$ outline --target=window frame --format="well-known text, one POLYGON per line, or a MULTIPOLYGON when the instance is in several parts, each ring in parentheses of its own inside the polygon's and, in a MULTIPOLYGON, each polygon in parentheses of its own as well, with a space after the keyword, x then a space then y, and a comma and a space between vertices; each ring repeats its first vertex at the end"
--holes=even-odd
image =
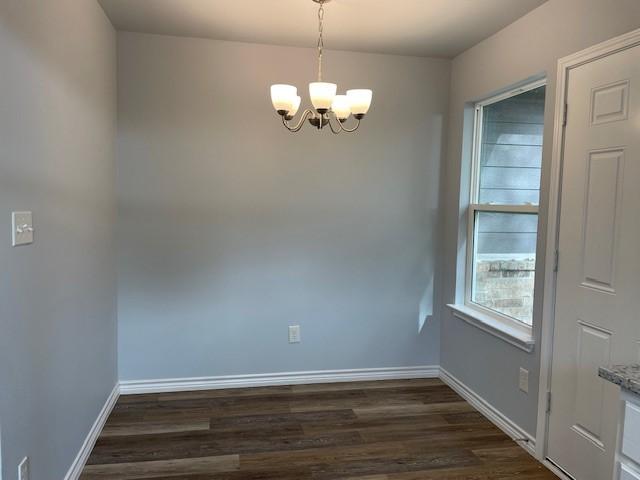
MULTIPOLYGON (((518 332, 526 337, 532 335, 533 323, 529 325, 512 317, 474 302, 472 298, 475 273, 474 263, 475 253, 475 241, 477 237, 477 214, 483 212, 533 214, 537 215, 538 221, 537 239, 540 235, 539 226, 540 219, 539 210, 539 204, 513 204, 479 203, 481 165, 480 160, 483 129, 483 108, 488 106, 548 84, 545 78, 524 84, 519 87, 476 103, 473 107, 473 138, 471 156, 470 200, 467 210, 467 242, 465 266, 464 307, 469 310, 477 312, 480 317, 488 317, 498 323, 503 325, 510 331, 518 332)), ((537 293, 534 289, 534 299, 537 293)))

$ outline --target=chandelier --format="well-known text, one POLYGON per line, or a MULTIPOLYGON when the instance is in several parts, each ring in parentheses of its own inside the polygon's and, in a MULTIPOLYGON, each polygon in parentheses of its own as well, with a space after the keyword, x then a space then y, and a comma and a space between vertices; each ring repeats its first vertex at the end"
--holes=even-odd
POLYGON ((271 98, 274 109, 281 116, 283 125, 291 132, 299 132, 307 119, 313 127, 321 130, 328 125, 334 134, 344 132, 351 133, 357 130, 362 119, 368 111, 372 100, 372 91, 368 89, 357 89, 347 90, 346 95, 337 95, 337 84, 322 82, 322 65, 324 45, 323 37, 324 7, 330 0, 312 0, 319 4, 318 18, 319 24, 318 30, 319 36, 317 45, 318 55, 318 81, 309 84, 309 93, 313 109, 308 109, 304 111, 297 122, 290 123, 298 112, 301 104, 301 98, 297 93, 297 87, 284 84, 271 85, 271 98), (346 122, 352 114, 356 123, 351 127, 347 127, 346 122))

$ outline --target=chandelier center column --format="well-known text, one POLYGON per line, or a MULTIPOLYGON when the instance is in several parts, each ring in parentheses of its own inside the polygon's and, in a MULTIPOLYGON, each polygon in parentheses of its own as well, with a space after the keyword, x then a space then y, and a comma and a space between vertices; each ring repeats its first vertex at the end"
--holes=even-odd
POLYGON ((319 36, 317 45, 318 53, 318 82, 322 82, 322 67, 324 44, 323 36, 324 16, 324 0, 321 0, 318 15, 319 26, 318 27, 319 36))

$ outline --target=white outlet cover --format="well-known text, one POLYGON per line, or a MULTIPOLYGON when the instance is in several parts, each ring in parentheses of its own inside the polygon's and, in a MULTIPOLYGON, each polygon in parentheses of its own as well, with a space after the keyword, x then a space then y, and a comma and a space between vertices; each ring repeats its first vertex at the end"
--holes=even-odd
POLYGON ((12 212, 12 245, 15 246, 25 245, 33 243, 33 227, 32 212, 26 211, 21 212, 12 212))
POLYGON ((22 461, 20 463, 18 467, 18 480, 29 480, 29 461, 28 457, 24 457, 22 461))
POLYGON ((294 326, 289 326, 289 343, 300 343, 301 339, 300 332, 300 328, 299 324, 294 326))
POLYGON ((519 389, 524 392, 528 394, 529 378, 529 371, 523 368, 520 368, 519 379, 519 389))

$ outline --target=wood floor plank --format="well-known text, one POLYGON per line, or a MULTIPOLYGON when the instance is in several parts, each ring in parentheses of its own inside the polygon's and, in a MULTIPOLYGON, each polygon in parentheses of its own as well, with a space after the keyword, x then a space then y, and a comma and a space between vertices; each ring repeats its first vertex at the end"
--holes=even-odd
POLYGON ((224 472, 200 474, 185 474, 178 477, 169 475, 148 477, 143 480, 178 480, 178 478, 181 480, 312 480, 312 472, 302 469, 290 469, 286 471, 265 471, 261 470, 255 471, 244 471, 224 472))
POLYGON ((171 475, 175 477, 193 473, 203 473, 226 472, 239 469, 239 455, 225 455, 227 456, 203 457, 180 459, 172 459, 160 461, 151 461, 131 463, 88 465, 84 470, 80 480, 135 480, 148 478, 157 475, 171 475))
POLYGON ((387 480, 505 480, 509 479, 526 480, 557 480, 557 477, 554 475, 543 466, 518 465, 506 466, 492 466, 482 465, 478 467, 468 468, 461 468, 392 473, 387 476, 387 480))
POLYGON ((342 480, 388 480, 389 477, 386 475, 366 475, 368 476, 349 477, 342 480))
POLYGON ((204 418, 199 420, 188 419, 183 421, 162 422, 151 422, 147 421, 141 422, 127 422, 123 423, 109 422, 105 425, 101 433, 101 437, 144 435, 181 432, 202 431, 206 431, 210 429, 210 418, 204 418))
POLYGON ((442 415, 446 422, 450 424, 458 424, 456 425, 466 424, 485 423, 490 421, 476 411, 471 412, 453 413, 447 413, 442 415))
POLYGON ((210 419, 210 428, 212 431, 223 432, 234 431, 238 432, 248 429, 258 429, 271 428, 277 426, 290 425, 294 425, 303 427, 307 425, 322 425, 357 420, 356 416, 351 409, 345 409, 343 410, 319 411, 291 413, 258 415, 214 417, 210 419))
POLYGON ((319 422, 309 422, 303 425, 303 429, 307 434, 320 433, 325 433, 343 431, 363 431, 368 430, 383 429, 387 431, 403 431, 407 429, 422 429, 425 431, 432 427, 450 425, 442 415, 433 414, 435 415, 425 415, 394 417, 359 418, 359 417, 339 419, 337 420, 329 419, 319 422))
POLYGON ((359 430, 362 437, 369 443, 395 441, 418 440, 422 439, 428 440, 437 445, 446 445, 459 446, 463 448, 467 448, 468 442, 478 438, 500 438, 505 434, 492 424, 464 425, 444 425, 428 427, 414 424, 410 425, 403 429, 388 429, 383 427, 379 427, 359 430))
POLYGON ((125 395, 121 395, 118 400, 118 405, 115 407, 131 403, 148 402, 157 400, 161 394, 155 393, 150 393, 148 394, 141 394, 125 395))
POLYGON ((293 392, 292 386, 273 386, 271 387, 237 388, 225 389, 200 390, 181 392, 156 394, 159 401, 175 401, 195 399, 208 398, 241 397, 289 395, 293 392))
POLYGON ((270 471, 281 471, 290 468, 298 468, 311 469, 315 466, 333 462, 340 463, 355 461, 362 461, 370 459, 399 457, 405 455, 407 451, 404 445, 398 442, 365 444, 338 447, 318 448, 286 452, 285 456, 282 452, 270 452, 241 455, 240 471, 253 471, 257 470, 270 471))
POLYGON ((522 480, 548 480, 557 478, 437 378, 387 381, 285 386, 122 396, 109 417, 83 472, 82 480, 334 480, 501 480, 511 478, 522 480))
POLYGON ((383 405, 360 407, 354 408, 354 413, 360 418, 367 418, 383 416, 392 416, 396 417, 403 416, 411 416, 423 414, 472 412, 475 411, 471 405, 464 401, 453 401, 455 402, 428 404, 419 403, 404 405, 383 405))
POLYGON ((481 465, 481 461, 471 452, 466 450, 451 450, 446 452, 405 455, 390 457, 380 457, 357 461, 341 462, 333 462, 313 467, 312 471, 314 480, 326 480, 383 473, 388 474, 405 472, 437 470, 449 467, 460 466, 468 467, 481 465))
POLYGON ((190 458, 200 456, 216 456, 237 453, 251 453, 277 451, 301 450, 318 447, 355 445, 363 443, 358 432, 312 435, 306 435, 300 430, 294 433, 285 432, 275 429, 257 431, 240 435, 211 432, 193 432, 174 434, 165 434, 99 438, 88 462, 88 464, 134 462, 140 462, 159 459, 164 460, 175 458, 190 458))
POLYGON ((397 387, 405 388, 414 387, 419 388, 431 386, 440 386, 445 385, 439 378, 428 378, 424 379, 393 380, 381 381, 344 382, 339 383, 300 385, 294 385, 291 388, 294 393, 301 392, 305 393, 318 392, 352 390, 385 389, 384 390, 397 387))

